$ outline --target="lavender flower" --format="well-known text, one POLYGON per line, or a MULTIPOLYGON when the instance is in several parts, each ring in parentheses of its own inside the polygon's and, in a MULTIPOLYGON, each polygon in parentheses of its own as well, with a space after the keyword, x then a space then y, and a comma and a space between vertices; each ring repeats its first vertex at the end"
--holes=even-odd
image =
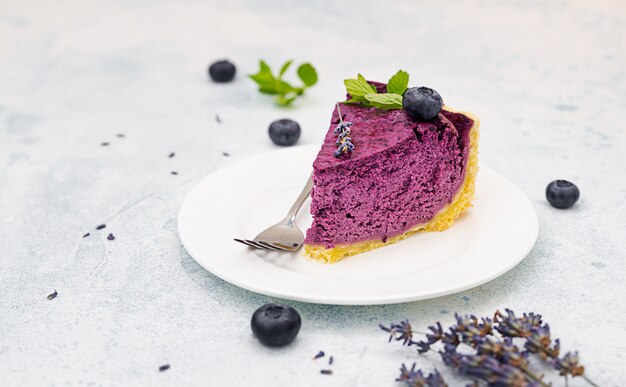
POLYGON ((561 358, 555 358, 555 368, 558 370, 560 375, 565 376, 569 375, 574 376, 584 376, 584 366, 580 365, 579 361, 579 357, 577 352, 568 352, 561 358))
POLYGON ((423 353, 428 352, 431 348, 432 345, 440 341, 444 338, 444 334, 442 326, 440 322, 437 322, 435 326, 431 326, 427 328, 433 333, 426 333, 426 341, 420 341, 415 343, 418 347, 418 352, 423 353))
POLYGON ((383 330, 390 333, 389 342, 391 342, 393 338, 397 341, 403 341, 402 345, 408 345, 408 346, 416 344, 412 339, 413 335, 411 324, 406 319, 398 324, 392 324, 388 327, 382 326, 382 324, 378 326, 383 330))
POLYGON ((518 368, 508 364, 502 364, 492 357, 485 355, 471 355, 459 354, 454 347, 446 346, 444 350, 440 353, 445 364, 455 369, 462 375, 486 381, 491 386, 518 386, 523 387, 535 385, 528 380, 528 376, 518 368))
POLYGON ((549 325, 546 324, 542 326, 531 330, 531 334, 527 337, 524 346, 529 353, 535 353, 540 355, 544 360, 548 358, 556 359, 559 355, 560 349, 560 340, 556 338, 554 346, 552 343, 549 325))
POLYGON ((532 313, 528 314, 524 313, 521 318, 516 317, 515 313, 509 309, 504 309, 507 314, 505 317, 500 311, 496 311, 494 316, 495 328, 498 332, 504 336, 511 337, 529 337, 533 328, 538 328, 542 326, 542 316, 537 314, 532 313))
POLYGON ((334 134, 338 134, 338 138, 335 144, 338 147, 333 154, 335 157, 339 157, 344 154, 351 152, 355 149, 355 147, 350 136, 351 132, 350 127, 354 124, 350 122, 344 122, 341 114, 339 104, 336 104, 339 117, 339 123, 336 127, 333 132, 334 134))
POLYGON ((508 364, 517 367, 524 367, 528 365, 527 354, 526 352, 520 352, 519 348, 514 344, 511 338, 505 338, 501 341, 494 338, 484 338, 476 347, 477 353, 480 355, 487 355, 493 357, 503 364, 508 364))
POLYGON ((406 366, 405 364, 402 364, 401 371, 401 375, 395 380, 399 382, 404 382, 407 386, 412 387, 446 387, 448 386, 443 379, 437 370, 425 377, 422 370, 416 370, 416 365, 414 362, 410 370, 406 366))
POLYGON ((487 318, 482 318, 480 323, 475 316, 471 315, 461 316, 455 313, 455 317, 457 321, 457 330, 461 337, 461 341, 474 347, 481 342, 483 338, 492 333, 493 321, 487 318))
MULTIPOLYGON (((407 319, 387 327, 380 325, 382 329, 390 333, 389 341, 394 339, 407 346, 416 345, 420 354, 433 350, 433 346, 439 343, 442 348, 438 351, 445 365, 454 369, 460 374, 474 380, 474 387, 478 386, 479 380, 490 386, 547 386, 542 377, 537 375, 531 370, 528 358, 530 354, 535 354, 550 362, 562 376, 582 376, 591 386, 597 386, 584 375, 584 367, 580 364, 577 352, 568 352, 560 359, 560 343, 558 339, 552 340, 549 325, 543 323, 541 315, 533 313, 524 313, 519 318, 512 310, 506 309, 504 314, 497 310, 493 319, 477 317, 473 315, 455 315, 456 324, 444 329, 440 322, 428 327, 424 340, 413 341, 415 333, 407 319), (520 338, 523 345, 522 349, 515 344, 514 338, 520 338), (459 345, 466 345, 471 351, 458 351, 459 345)), ((425 378, 422 370, 417 370, 414 364, 410 370, 403 364, 398 381, 404 382, 409 386, 434 386, 445 385, 437 371, 425 378)))

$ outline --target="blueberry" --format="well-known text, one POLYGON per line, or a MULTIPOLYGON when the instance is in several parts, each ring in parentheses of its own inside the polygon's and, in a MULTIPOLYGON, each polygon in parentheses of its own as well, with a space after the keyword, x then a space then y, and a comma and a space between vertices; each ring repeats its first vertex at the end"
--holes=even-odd
POLYGON ((210 76, 213 81, 221 83, 230 82, 234 78, 236 71, 235 65, 227 60, 221 60, 211 64, 208 71, 210 76))
POLYGON ((266 304, 256 310, 253 315, 251 321, 251 327, 254 334, 259 340, 263 344, 267 346, 282 346, 287 344, 294 340, 300 330, 301 324, 301 319, 299 313, 293 308, 286 305, 266 304))
POLYGON ((437 116, 441 110, 443 105, 443 100, 437 91, 426 87, 414 87, 406 90, 403 96, 403 107, 409 116, 415 119, 422 120, 429 120, 437 116))
POLYGON ((578 187, 569 181, 563 180, 555 180, 548 184, 546 191, 546 197, 549 203, 555 208, 564 209, 571 207, 579 199, 580 193, 578 187))
POLYGON ((269 135, 274 144, 282 146, 289 146, 293 145, 297 142, 299 138, 301 133, 301 129, 298 123, 292 120, 288 119, 281 119, 275 121, 270 124, 269 129, 269 135))

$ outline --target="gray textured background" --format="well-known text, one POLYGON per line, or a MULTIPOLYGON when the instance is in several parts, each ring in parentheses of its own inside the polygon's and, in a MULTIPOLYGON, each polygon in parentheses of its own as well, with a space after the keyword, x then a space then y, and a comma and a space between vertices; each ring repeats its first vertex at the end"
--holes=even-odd
MULTIPOLYGON (((488 314, 505 307, 542 313, 566 350, 578 348, 590 377, 605 387, 626 383, 625 262, 626 232, 626 112, 626 4, 622 1, 468 1, 320 2, 226 1, 40 2, 5 0, 0 8, 0 385, 158 385, 393 386, 399 364, 416 360, 415 351, 388 344, 376 325, 408 317, 419 329, 436 320, 451 323, 454 312, 488 314), (482 120, 481 161, 504 173, 529 195, 539 215, 541 232, 536 248, 519 266, 497 280, 461 294, 402 305, 367 307, 336 307, 293 303, 303 316, 303 328, 295 344, 279 350, 264 349, 251 337, 248 320, 253 310, 270 299, 237 288, 207 273, 180 247, 175 218, 183 196, 207 173, 248 155, 275 149, 265 133, 269 122, 284 115, 298 120, 303 128, 302 144, 320 143, 334 102, 343 95, 342 79, 362 72, 370 79, 384 80, 399 68, 409 71, 413 83, 436 87, 450 106, 475 112, 482 120), (278 67, 284 59, 311 60, 320 72, 320 83, 288 111, 275 107, 243 75, 255 71, 259 57, 278 67), (578 205, 567 211, 552 210, 544 200, 544 185, 556 178, 572 179, 583 192, 578 205), (234 83, 220 86, 207 81, 206 64, 225 56, 236 62, 239 73, 234 83), (318 375, 323 363, 310 360, 320 348, 335 357, 332 376, 318 375), (56 289, 60 296, 49 302, 45 296, 56 289), (172 368, 160 374, 157 369, 166 362, 172 368), (104 231, 93 231, 100 222, 109 225, 104 231), (113 242, 105 238, 110 231, 118 238, 113 242)), ((421 356, 418 363, 426 369, 439 362, 436 356, 421 356)), ((461 381, 445 374, 453 386, 461 381)))

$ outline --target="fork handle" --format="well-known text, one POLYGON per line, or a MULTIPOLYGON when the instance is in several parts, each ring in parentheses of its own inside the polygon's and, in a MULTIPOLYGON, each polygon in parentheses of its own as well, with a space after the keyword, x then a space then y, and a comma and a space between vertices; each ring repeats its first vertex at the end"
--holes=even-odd
POLYGON ((309 196, 313 187, 312 175, 311 175, 302 191, 290 209, 285 219, 287 221, 287 225, 292 226, 294 225, 296 216, 301 207, 305 201, 309 196))

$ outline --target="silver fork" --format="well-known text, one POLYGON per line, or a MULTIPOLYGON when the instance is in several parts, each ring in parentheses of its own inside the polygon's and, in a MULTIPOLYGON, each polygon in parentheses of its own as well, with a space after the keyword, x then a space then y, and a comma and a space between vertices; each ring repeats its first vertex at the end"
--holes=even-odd
POLYGON ((296 216, 303 203, 309 197, 313 184, 312 179, 310 176, 308 181, 286 216, 283 220, 263 231, 251 240, 234 238, 234 240, 253 248, 269 250, 294 252, 301 248, 304 241, 304 236, 301 230, 297 226, 295 222, 296 216))

